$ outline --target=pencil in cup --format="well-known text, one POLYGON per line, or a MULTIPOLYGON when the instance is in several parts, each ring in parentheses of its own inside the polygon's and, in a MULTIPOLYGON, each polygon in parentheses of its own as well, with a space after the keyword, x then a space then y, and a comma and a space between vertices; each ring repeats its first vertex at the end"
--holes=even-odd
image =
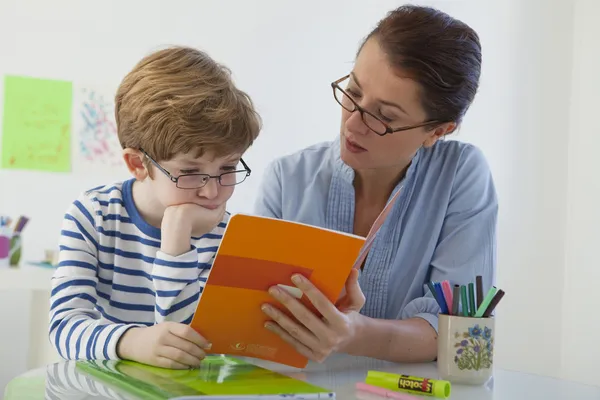
POLYGON ((464 285, 455 285, 452 287, 448 281, 436 282, 428 282, 427 284, 434 298, 439 305, 441 314, 477 318, 489 318, 506 293, 493 285, 484 297, 482 276, 477 276, 475 282, 464 285))
POLYGON ((10 217, 6 216, 0 216, 0 230, 4 228, 8 228, 10 226, 11 222, 12 221, 10 217))
POLYGON ((432 294, 432 295, 440 307, 442 311, 443 314, 448 313, 448 307, 440 284, 438 283, 428 282, 428 286, 432 294))
POLYGON ((23 230, 29 221, 29 218, 25 216, 20 216, 15 225, 14 232, 16 234, 20 234, 23 230))

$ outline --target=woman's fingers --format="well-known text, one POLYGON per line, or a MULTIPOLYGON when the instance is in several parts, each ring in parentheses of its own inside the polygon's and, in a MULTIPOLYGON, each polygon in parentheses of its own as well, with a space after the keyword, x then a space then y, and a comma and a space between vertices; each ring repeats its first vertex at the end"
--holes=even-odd
MULTIPOLYGON (((277 300, 290 311, 293 316, 312 333, 319 338, 326 336, 328 333, 328 328, 321 319, 314 315, 312 311, 308 309, 298 300, 284 289, 279 288, 275 286, 269 290, 269 294, 277 300)), ((288 318, 282 312, 282 317, 288 318)), ((272 312, 278 312, 275 308, 272 312)))
POLYGON ((297 274, 292 277, 292 282, 303 292, 318 311, 329 323, 334 324, 338 323, 342 318, 339 311, 333 303, 318 289, 307 279, 303 275, 297 274))
POLYGON ((294 275, 291 279, 324 318, 320 318, 296 298, 286 291, 276 286, 270 288, 269 293, 284 306, 291 313, 295 320, 276 308, 267 304, 263 305, 263 311, 272 318, 274 322, 268 322, 265 327, 277 334, 285 341, 291 344, 298 352, 315 361, 322 361, 349 339, 352 334, 351 323, 346 312, 360 310, 364 303, 364 296, 358 284, 358 271, 352 271, 346 281, 345 290, 346 294, 341 302, 349 308, 340 310, 319 290, 307 279, 300 275, 294 275))
POLYGON ((339 302, 338 306, 339 310, 343 312, 354 311, 359 312, 364 305, 365 301, 365 297, 362 291, 358 282, 359 273, 357 269, 353 269, 350 274, 346 282, 345 286, 345 290, 346 294, 343 299, 339 302))
POLYGON ((276 334, 293 347, 301 354, 309 359, 317 361, 311 349, 306 346, 296 339, 275 322, 267 322, 264 327, 276 334))
MULTIPOLYGON (((280 327, 292 337, 309 348, 314 348, 319 346, 319 340, 313 333, 303 326, 294 321, 282 312, 271 305, 265 304, 262 308, 266 315, 267 315, 280 327)), ((264 327, 268 327, 269 322, 264 327)))

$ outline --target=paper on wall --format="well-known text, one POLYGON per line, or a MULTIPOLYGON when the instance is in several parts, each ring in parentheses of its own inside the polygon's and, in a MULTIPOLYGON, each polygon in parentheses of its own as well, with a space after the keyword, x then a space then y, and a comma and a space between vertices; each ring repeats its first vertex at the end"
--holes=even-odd
POLYGON ((114 91, 99 85, 77 85, 75 89, 74 108, 74 133, 75 137, 74 144, 75 149, 74 154, 76 165, 85 170, 88 166, 123 167, 122 152, 117 135, 117 129, 114 111, 114 91))
POLYGON ((4 110, 2 128, 2 168, 60 172, 69 172, 71 168, 71 129, 72 83, 67 81, 53 80, 19 76, 5 76, 4 85, 4 110))

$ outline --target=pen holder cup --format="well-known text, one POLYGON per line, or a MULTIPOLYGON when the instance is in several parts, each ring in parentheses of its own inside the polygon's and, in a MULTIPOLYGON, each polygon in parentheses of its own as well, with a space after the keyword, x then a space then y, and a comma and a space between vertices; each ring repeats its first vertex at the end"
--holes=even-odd
POLYGON ((0 235, 0 267, 4 267, 9 266, 10 241, 10 238, 6 236, 2 235, 0 235))
POLYGON ((440 314, 438 320, 438 340, 437 365, 440 378, 455 383, 473 385, 483 385, 493 376, 493 361, 495 334, 495 318, 477 318, 440 314))
POLYGON ((20 235, 14 235, 10 241, 10 248, 9 252, 10 264, 11 267, 17 267, 20 262, 22 250, 22 241, 20 235))

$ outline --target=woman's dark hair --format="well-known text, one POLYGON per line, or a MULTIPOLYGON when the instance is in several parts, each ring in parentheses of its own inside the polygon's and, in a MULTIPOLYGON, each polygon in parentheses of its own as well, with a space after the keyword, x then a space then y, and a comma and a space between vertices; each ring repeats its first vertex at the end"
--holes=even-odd
POLYGON ((420 84, 422 89, 421 101, 428 119, 449 122, 453 121, 459 124, 473 100, 478 89, 482 59, 480 42, 477 33, 466 24, 434 8, 406 5, 390 12, 380 21, 372 32, 366 37, 359 50, 369 39, 374 38, 386 54, 393 68, 404 76, 409 76, 420 84))

